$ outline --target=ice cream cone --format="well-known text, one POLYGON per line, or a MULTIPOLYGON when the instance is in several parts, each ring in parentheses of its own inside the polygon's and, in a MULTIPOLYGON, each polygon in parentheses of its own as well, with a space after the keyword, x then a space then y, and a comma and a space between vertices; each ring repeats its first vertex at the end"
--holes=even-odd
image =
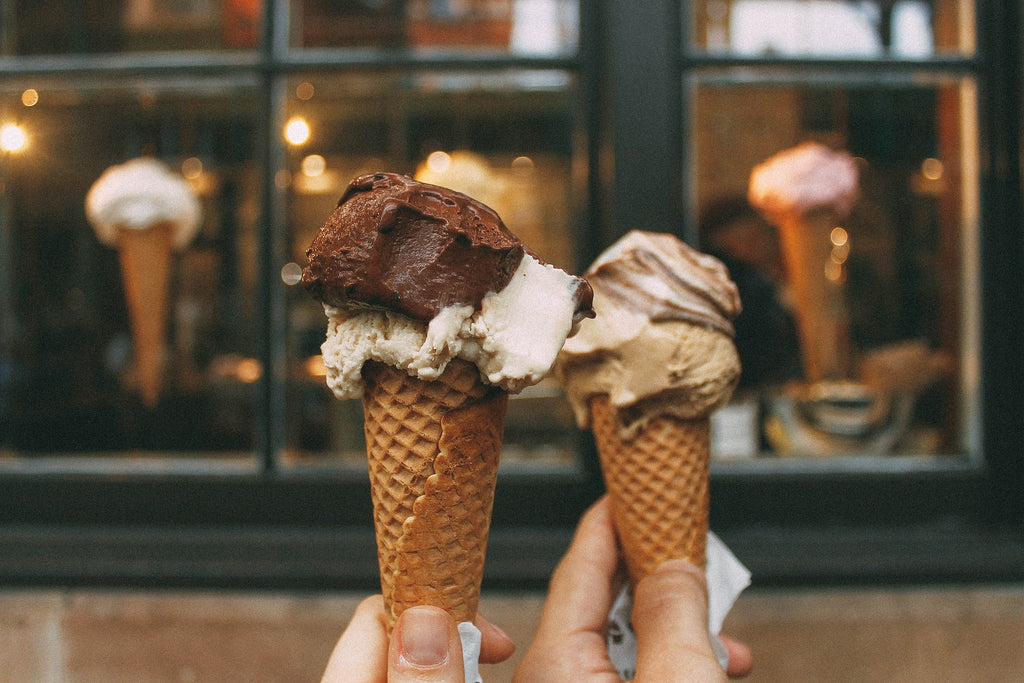
POLYGON ((709 514, 709 418, 684 419, 667 415, 656 416, 634 437, 624 438, 606 395, 596 395, 589 400, 591 427, 597 443, 603 473, 610 498, 613 518, 633 585, 669 559, 685 559, 700 567, 704 568, 709 514))
POLYGON ((165 342, 173 249, 174 225, 170 222, 162 222, 145 229, 119 229, 117 239, 123 282, 129 310, 136 368, 142 399, 147 406, 152 407, 158 402, 162 386, 165 342))
POLYGON ((805 215, 793 215, 777 220, 783 252, 800 334, 805 376, 809 382, 845 376, 847 356, 845 352, 846 318, 843 308, 841 262, 834 259, 833 230, 839 225, 833 212, 818 210, 805 215))
POLYGON ((433 605, 447 610, 458 623, 473 621, 477 611, 507 403, 507 392, 482 383, 476 366, 456 358, 436 381, 424 381, 383 363, 369 361, 363 368, 365 429, 382 589, 389 631, 402 611, 413 605, 433 605))

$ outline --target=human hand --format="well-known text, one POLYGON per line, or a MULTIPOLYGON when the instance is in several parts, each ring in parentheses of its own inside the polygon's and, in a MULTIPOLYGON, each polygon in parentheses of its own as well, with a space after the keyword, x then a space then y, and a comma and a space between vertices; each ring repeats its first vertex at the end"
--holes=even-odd
MULTIPOLYGON (((333 651, 321 683, 409 683, 413 682, 464 683, 464 670, 461 642, 454 619, 440 608, 426 606, 410 608, 403 612, 396 623, 389 644, 382 596, 374 595, 361 602, 333 651)), ((481 632, 480 662, 485 663, 498 663, 508 658, 514 652, 514 644, 502 631, 478 614, 475 624, 481 632)))
MULTIPOLYGON (((607 497, 600 499, 581 519, 571 546, 553 574, 535 639, 516 671, 514 681, 524 683, 573 680, 582 683, 619 683, 620 678, 607 653, 606 634, 608 616, 613 600, 625 582, 607 497)), ((665 563, 635 587, 632 620, 638 643, 636 683, 675 681, 717 681, 748 676, 753 664, 752 652, 745 645, 722 637, 729 652, 729 672, 723 671, 712 649, 708 632, 707 591, 703 572, 683 560, 676 560, 665 563)))

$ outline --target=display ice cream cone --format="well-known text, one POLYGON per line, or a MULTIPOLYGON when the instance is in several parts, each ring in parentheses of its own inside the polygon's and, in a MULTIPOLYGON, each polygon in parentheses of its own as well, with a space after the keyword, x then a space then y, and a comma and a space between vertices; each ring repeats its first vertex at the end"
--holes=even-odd
POLYGON ((628 438, 623 436, 606 395, 592 397, 589 403, 592 429, 598 448, 602 470, 609 495, 614 522, 633 585, 669 559, 685 559, 697 566, 704 568, 709 514, 709 421, 707 417, 688 419, 667 415, 656 416, 636 435, 628 438))
POLYGON ((832 377, 844 377, 847 371, 847 318, 842 295, 842 264, 848 252, 847 233, 841 229, 833 235, 840 219, 849 215, 860 195, 858 164, 848 152, 833 150, 813 141, 807 141, 776 154, 752 169, 748 187, 748 201, 770 222, 778 228, 800 334, 806 380, 812 383, 832 377))
POLYGON ((133 340, 135 364, 142 398, 146 405, 152 407, 158 402, 162 387, 166 332, 173 251, 174 227, 170 222, 162 222, 145 229, 123 229, 118 231, 117 243, 122 271, 122 278, 128 305, 133 340))
POLYGON ((500 453, 508 393, 481 382, 477 367, 456 358, 436 380, 424 381, 383 363, 370 361, 363 367, 365 430, 382 590, 389 632, 403 610, 414 605, 431 605, 447 610, 457 623, 474 621, 477 611, 500 453))
POLYGON ((165 341, 173 250, 185 249, 199 229, 201 213, 198 199, 187 182, 162 162, 150 157, 141 157, 106 169, 88 191, 85 204, 86 215, 100 241, 118 249, 133 338, 136 374, 143 402, 152 409, 159 400, 163 380, 165 341))
POLYGON ((835 245, 833 233, 838 227, 837 217, 831 212, 820 210, 804 215, 795 214, 776 220, 800 335, 806 379, 811 382, 845 375, 846 352, 845 354, 846 316, 843 307, 841 262, 834 259, 834 251, 845 246, 845 242, 835 245))

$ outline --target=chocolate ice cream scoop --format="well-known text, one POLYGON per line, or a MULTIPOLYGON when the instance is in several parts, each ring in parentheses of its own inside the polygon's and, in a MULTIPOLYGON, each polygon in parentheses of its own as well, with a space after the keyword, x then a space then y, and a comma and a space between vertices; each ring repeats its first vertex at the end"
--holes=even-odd
MULTIPOLYGON (((303 285, 326 304, 338 307, 360 305, 400 312, 414 319, 428 321, 450 305, 468 305, 478 310, 486 293, 504 290, 527 250, 492 209, 463 194, 394 173, 374 173, 354 179, 308 250, 309 265, 303 274, 303 285)), ((578 310, 589 309, 591 293, 583 281, 577 290, 578 310)))

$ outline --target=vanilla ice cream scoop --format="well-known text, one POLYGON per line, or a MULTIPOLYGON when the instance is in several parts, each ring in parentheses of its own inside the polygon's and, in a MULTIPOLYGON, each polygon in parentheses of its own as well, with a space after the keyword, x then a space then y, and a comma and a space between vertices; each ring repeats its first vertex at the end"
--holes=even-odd
POLYGON ((85 208, 87 217, 100 241, 118 250, 133 337, 136 379, 144 402, 150 409, 157 405, 162 390, 165 359, 165 342, 174 251, 184 249, 192 240, 200 225, 201 211, 198 199, 185 179, 154 158, 142 157, 109 168, 95 181, 86 197, 85 208))
POLYGON ((140 157, 107 169, 93 184, 86 198, 85 208, 87 217, 101 242, 117 247, 120 230, 145 230, 155 225, 168 224, 172 226, 172 243, 179 251, 191 242, 199 228, 201 213, 199 202, 187 181, 161 161, 150 157, 140 157))
POLYGON ((733 340, 732 320, 742 308, 737 289, 724 265, 713 257, 696 251, 671 235, 633 230, 601 254, 584 276, 593 285, 595 318, 583 322, 577 335, 566 341, 555 366, 581 428, 589 427, 589 399, 605 394, 625 436, 637 433, 656 415, 670 415, 685 419, 702 419, 727 402, 739 379, 740 364, 733 340))
POLYGON ((513 393, 541 380, 549 371, 562 345, 583 318, 591 315, 592 292, 586 281, 543 262, 512 234, 493 210, 466 195, 393 173, 375 173, 355 178, 311 244, 301 283, 326 306, 328 330, 322 349, 328 384, 338 398, 355 398, 362 394, 361 370, 366 361, 379 361, 427 381, 439 377, 454 357, 476 364, 484 381, 513 393))

